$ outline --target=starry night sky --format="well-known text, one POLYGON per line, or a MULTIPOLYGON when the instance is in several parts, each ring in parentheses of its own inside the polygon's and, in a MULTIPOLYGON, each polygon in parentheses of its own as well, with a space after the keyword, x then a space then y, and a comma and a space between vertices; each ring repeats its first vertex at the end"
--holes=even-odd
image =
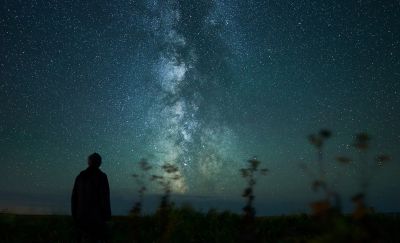
MULTIPOLYGON (((260 213, 271 214, 307 211, 308 204, 315 195, 310 188, 311 179, 300 168, 300 163, 313 164, 315 153, 306 136, 323 128, 332 129, 333 137, 327 144, 327 160, 331 165, 328 173, 346 201, 357 189, 357 175, 360 171, 357 165, 342 168, 333 159, 340 153, 350 154, 353 135, 364 130, 373 137, 370 157, 379 152, 390 154, 393 160, 375 173, 368 195, 369 202, 381 211, 400 211, 400 183, 398 159, 400 155, 400 1, 284 1, 276 0, 254 1, 227 0, 215 1, 142 0, 138 1, 13 1, 1 0, 0 15, 0 208, 54 212, 66 211, 74 178, 86 165, 86 157, 95 150, 103 156, 102 170, 108 174, 112 195, 113 212, 124 213, 136 196, 134 180, 129 176, 136 171, 139 158, 146 158, 157 167, 165 161, 177 163, 184 178, 173 186, 180 200, 187 200, 202 208, 215 207, 239 210, 243 200, 239 197, 245 185, 238 170, 255 154, 271 172, 268 176, 259 180, 256 197, 257 207, 260 213)), ((148 194, 158 194, 155 186, 148 194)))

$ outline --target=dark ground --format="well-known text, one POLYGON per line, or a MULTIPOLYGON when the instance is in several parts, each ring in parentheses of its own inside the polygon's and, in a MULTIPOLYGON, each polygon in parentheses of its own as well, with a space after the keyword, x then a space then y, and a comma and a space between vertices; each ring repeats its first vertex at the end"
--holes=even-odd
MULTIPOLYGON (((201 213, 189 208, 174 209, 169 215, 167 220, 163 220, 160 215, 155 215, 139 217, 118 216, 112 218, 108 225, 110 242, 251 242, 303 242, 400 242, 400 215, 371 214, 365 222, 356 222, 347 216, 338 216, 327 219, 316 219, 306 215, 302 215, 267 217, 259 217, 254 224, 244 223, 241 216, 227 212, 210 211, 206 213, 201 213)), ((29 243, 44 242, 74 242, 75 230, 71 216, 49 215, 26 215, 0 214, 0 242, 25 242, 29 243)))

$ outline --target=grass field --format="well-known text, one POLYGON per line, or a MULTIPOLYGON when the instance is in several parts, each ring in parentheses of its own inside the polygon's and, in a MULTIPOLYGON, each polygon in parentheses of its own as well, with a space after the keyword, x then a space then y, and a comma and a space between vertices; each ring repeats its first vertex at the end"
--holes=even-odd
MULTIPOLYGON (((393 216, 376 214, 369 216, 369 220, 365 222, 354 222, 350 217, 338 216, 327 219, 316 219, 306 215, 267 217, 258 217, 252 225, 245 224, 240 215, 224 212, 209 211, 208 213, 200 213, 188 207, 169 211, 167 222, 160 220, 160 215, 154 215, 138 217, 113 217, 109 225, 109 242, 251 242, 379 242, 400 242, 400 218, 397 214, 393 216)), ((24 215, 0 214, 0 236, 1 242, 25 242, 29 243, 44 242, 74 242, 76 234, 72 218, 68 216, 52 215, 24 215)))

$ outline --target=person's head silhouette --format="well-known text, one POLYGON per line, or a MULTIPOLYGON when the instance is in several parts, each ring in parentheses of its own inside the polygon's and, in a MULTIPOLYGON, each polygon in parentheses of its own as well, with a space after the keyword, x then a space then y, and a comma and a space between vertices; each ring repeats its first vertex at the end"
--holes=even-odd
POLYGON ((99 168, 102 162, 102 160, 101 156, 97 153, 92 153, 94 154, 89 155, 88 159, 88 163, 89 167, 98 168, 99 168))

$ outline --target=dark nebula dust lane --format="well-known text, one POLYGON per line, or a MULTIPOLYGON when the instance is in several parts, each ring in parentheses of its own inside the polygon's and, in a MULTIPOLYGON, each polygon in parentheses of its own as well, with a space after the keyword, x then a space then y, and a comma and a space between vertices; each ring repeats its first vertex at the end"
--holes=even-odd
MULTIPOLYGON (((188 197, 194 205, 228 208, 238 201, 244 184, 239 172, 247 159, 256 155, 272 173, 260 181, 256 197, 261 209, 271 214, 306 210, 308 201, 313 195, 309 185, 311 180, 298 166, 302 163, 313 163, 315 159, 313 148, 307 143, 307 135, 323 128, 330 128, 334 135, 327 147, 327 159, 332 162, 329 175, 345 197, 356 191, 358 167, 338 168, 333 159, 340 153, 351 154, 351 141, 355 133, 365 131, 372 135, 371 156, 379 152, 392 155, 393 161, 378 171, 371 182, 369 200, 382 210, 398 212, 400 180, 395 172, 399 170, 400 120, 400 6, 398 2, 360 1, 341 2, 333 1, 241 1, 237 0, 191 1, 168 0, 102 1, 78 2, 28 1, 3 1, 0 11, 0 208, 57 210, 64 206, 62 198, 68 197, 75 177, 85 166, 86 156, 97 150, 104 158, 102 169, 108 174, 115 206, 134 198, 135 184, 130 175, 138 169, 137 162, 145 157, 157 168, 166 162, 176 164, 183 178, 173 183, 173 191, 183 198, 188 197)), ((159 192, 157 186, 150 186, 150 194, 159 192)), ((164 173, 159 168, 154 173, 164 173)), ((118 211, 125 212, 124 205, 118 211)))

